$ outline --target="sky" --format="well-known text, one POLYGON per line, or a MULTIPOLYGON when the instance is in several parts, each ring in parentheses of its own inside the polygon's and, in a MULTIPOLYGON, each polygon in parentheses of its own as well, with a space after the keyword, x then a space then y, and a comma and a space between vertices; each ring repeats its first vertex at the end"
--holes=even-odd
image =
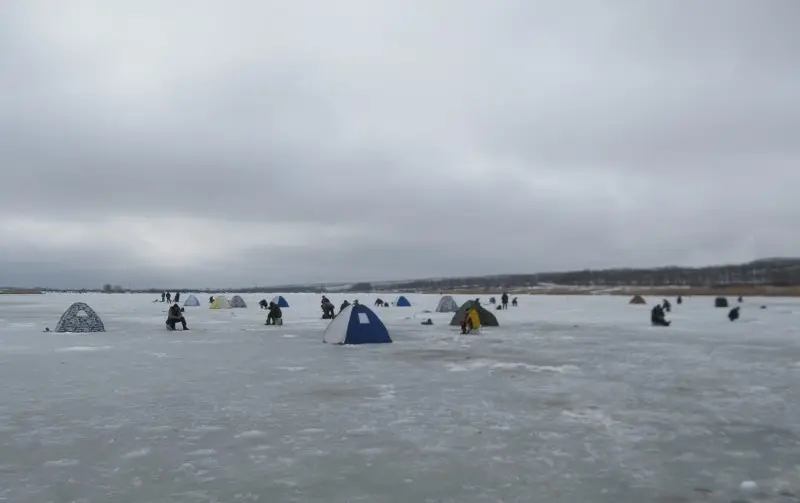
POLYGON ((646 0, 459 0, 217 1, 195 0, 8 0, 0 17, 0 285, 99 288, 105 283, 134 287, 219 287, 479 275, 625 266, 703 265, 800 254, 800 196, 800 3, 795 0, 646 0))

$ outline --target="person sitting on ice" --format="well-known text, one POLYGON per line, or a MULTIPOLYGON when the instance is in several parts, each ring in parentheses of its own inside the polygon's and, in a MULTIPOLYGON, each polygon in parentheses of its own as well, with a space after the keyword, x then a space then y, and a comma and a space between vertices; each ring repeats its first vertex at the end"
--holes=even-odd
POLYGON ((518 305, 518 299, 516 296, 512 301, 512 305, 513 307, 517 307, 518 305))
POLYGON ((341 304, 339 312, 341 313, 342 311, 350 305, 349 301, 346 300, 341 304))
POLYGON ((740 315, 740 307, 735 307, 729 311, 728 316, 729 320, 732 322, 738 319, 740 315))
POLYGON ((431 318, 429 318, 422 322, 421 321, 421 325, 427 325, 425 326, 433 325, 433 322, 431 318))
POLYGON ((265 299, 261 299, 259 302, 259 305, 261 309, 267 309, 268 307, 268 303, 265 299))
POLYGON ((671 311, 671 304, 667 299, 663 299, 662 308, 663 306, 664 311, 669 312, 671 311))
POLYGON ((174 331, 176 328, 176 323, 180 322, 184 331, 188 330, 187 323, 182 310, 180 306, 176 303, 169 308, 168 313, 168 317, 166 323, 168 329, 174 331))
POLYGON ((268 315, 265 325, 282 325, 282 311, 279 305, 274 302, 270 302, 268 308, 268 315))
POLYGON ((383 307, 384 303, 384 302, 381 298, 377 298, 374 304, 377 307, 383 307))
POLYGON ((651 311, 651 321, 652 325, 657 326, 670 326, 670 321, 665 320, 665 314, 664 310, 662 306, 657 304, 651 311))

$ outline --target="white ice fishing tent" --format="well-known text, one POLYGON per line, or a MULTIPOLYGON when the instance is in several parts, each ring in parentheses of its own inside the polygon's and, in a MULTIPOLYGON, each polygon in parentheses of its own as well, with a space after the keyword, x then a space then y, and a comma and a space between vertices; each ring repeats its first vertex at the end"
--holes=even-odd
POLYGON ((235 295, 230 301, 230 307, 233 308, 245 308, 247 307, 246 303, 242 297, 238 295, 235 295))
POLYGON ((358 304, 351 304, 339 313, 328 326, 323 337, 323 342, 333 344, 346 344, 391 343, 392 341, 385 325, 372 310, 365 306, 358 304))
POLYGON ((184 303, 184 306, 189 307, 195 307, 200 306, 200 303, 198 299, 193 295, 189 295, 184 303))
POLYGON ((452 296, 445 296, 440 299, 435 312, 441 312, 445 313, 452 312, 456 312, 459 310, 459 306, 452 296))

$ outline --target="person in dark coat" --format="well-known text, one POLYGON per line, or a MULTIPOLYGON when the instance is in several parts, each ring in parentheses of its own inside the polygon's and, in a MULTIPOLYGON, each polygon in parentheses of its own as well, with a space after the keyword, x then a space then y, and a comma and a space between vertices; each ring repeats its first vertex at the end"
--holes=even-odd
POLYGON ((321 302, 321 309, 323 313, 322 319, 333 319, 335 316, 335 307, 333 303, 324 295, 321 302))
POLYGON ((261 299, 259 302, 259 305, 261 309, 267 309, 268 307, 268 303, 265 299, 261 299))
POLYGON ((664 299, 663 302, 662 306, 665 312, 670 312, 671 310, 671 303, 666 299, 664 299))
POLYGON ((508 294, 504 292, 501 297, 501 304, 503 309, 507 309, 508 307, 509 298, 508 294))
POLYGON ((671 322, 666 320, 664 310, 661 305, 655 305, 651 311, 651 324, 655 326, 669 326, 671 322))
POLYGON ((282 325, 282 311, 279 305, 274 302, 270 302, 268 308, 268 315, 265 325, 282 325))
POLYGON ((735 307, 729 311, 728 316, 729 320, 732 322, 736 320, 740 317, 740 307, 735 307))
POLYGON ((174 331, 176 328, 176 324, 180 322, 183 330, 188 330, 187 323, 182 310, 179 305, 176 303, 170 307, 168 311, 168 317, 166 321, 166 324, 169 330, 174 331))
POLYGON ((514 307, 518 306, 518 299, 516 296, 512 301, 512 307, 514 307))
POLYGON ((180 292, 176 292, 174 296, 174 301, 175 303, 179 303, 180 297, 180 292))

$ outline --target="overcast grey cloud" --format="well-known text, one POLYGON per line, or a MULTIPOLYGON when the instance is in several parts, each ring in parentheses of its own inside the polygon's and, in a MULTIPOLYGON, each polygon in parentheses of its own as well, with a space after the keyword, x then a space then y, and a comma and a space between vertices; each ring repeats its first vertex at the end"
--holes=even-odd
POLYGON ((96 287, 106 282, 128 285, 222 286, 522 272, 593 267, 716 263, 798 253, 800 163, 800 4, 796 0, 624 1, 599 2, 514 0, 342 1, 50 1, 22 0, 3 3, 0 33, 0 284, 96 287))

